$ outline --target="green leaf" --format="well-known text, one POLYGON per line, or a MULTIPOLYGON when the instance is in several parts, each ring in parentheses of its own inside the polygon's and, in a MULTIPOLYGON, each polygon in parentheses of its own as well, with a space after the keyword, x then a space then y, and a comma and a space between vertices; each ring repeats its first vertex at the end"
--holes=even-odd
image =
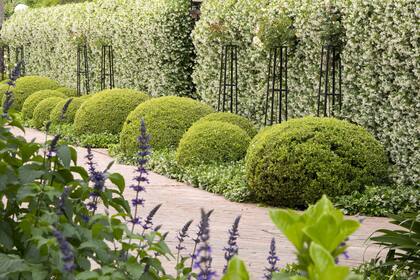
POLYGON ((334 259, 328 251, 320 245, 315 242, 312 242, 309 249, 310 256, 316 267, 319 271, 323 271, 324 270, 329 266, 335 265, 334 259))
POLYGON ((38 170, 39 166, 35 164, 29 164, 19 167, 18 171, 19 175, 18 175, 20 183, 22 184, 26 184, 34 181, 35 180, 40 178, 44 173, 44 171, 38 170))
POLYGON ((71 152, 68 146, 66 145, 61 145, 57 150, 57 155, 60 160, 65 168, 69 168, 70 167, 71 159, 71 152))
POLYGON ((249 280, 250 278, 245 263, 238 258, 239 257, 233 257, 229 262, 226 273, 225 274, 222 279, 223 280, 249 280))
POLYGON ((108 177, 111 182, 117 186, 121 194, 124 192, 125 186, 125 180, 123 176, 121 174, 117 173, 113 173, 108 176, 110 177, 108 177))
POLYGON ((82 272, 76 275, 76 279, 81 280, 85 280, 96 279, 100 276, 99 275, 97 272, 93 271, 84 271, 86 272, 82 272))
POLYGON ((304 235, 302 230, 305 225, 301 219, 301 215, 291 210, 270 210, 270 216, 272 221, 283 233, 292 243, 298 250, 298 251, 302 250, 303 246, 303 239, 304 235))

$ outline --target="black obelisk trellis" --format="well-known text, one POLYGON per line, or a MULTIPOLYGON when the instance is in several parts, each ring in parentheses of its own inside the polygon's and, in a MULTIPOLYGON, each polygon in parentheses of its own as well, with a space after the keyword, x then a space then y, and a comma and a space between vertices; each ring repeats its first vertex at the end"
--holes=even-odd
POLYGON ((341 110, 342 104, 342 69, 340 49, 334 46, 328 45, 321 48, 321 56, 319 78, 319 84, 317 106, 317 115, 326 117, 329 116, 334 116, 334 112, 336 109, 341 110))
POLYGON ((26 72, 25 61, 25 57, 24 48, 23 46, 19 46, 15 48, 15 62, 16 64, 20 62, 22 62, 21 68, 21 75, 19 76, 25 76, 26 72))
POLYGON ((228 111, 232 113, 238 113, 238 46, 230 44, 222 46, 220 61, 220 75, 219 84, 218 105, 217 110, 223 112, 228 111))
POLYGON ((275 123, 280 123, 288 118, 288 71, 288 46, 281 46, 279 47, 275 47, 270 50, 268 67, 267 84, 265 104, 265 125, 271 125, 275 123))
POLYGON ((90 93, 90 75, 89 68, 88 53, 88 49, 87 45, 79 45, 77 49, 77 94, 80 96, 83 92, 87 94, 90 93), (83 84, 84 86, 82 90, 82 78, 83 80, 83 84))
POLYGON ((102 47, 101 58, 101 90, 103 90, 108 87, 110 89, 114 88, 115 86, 114 73, 114 54, 113 47, 110 45, 103 45, 102 47), (108 77, 108 82, 107 80, 108 77))
POLYGON ((1 59, 0 63, 1 79, 4 80, 8 78, 8 70, 10 62, 10 47, 6 45, 3 45, 0 49, 0 55, 1 59))

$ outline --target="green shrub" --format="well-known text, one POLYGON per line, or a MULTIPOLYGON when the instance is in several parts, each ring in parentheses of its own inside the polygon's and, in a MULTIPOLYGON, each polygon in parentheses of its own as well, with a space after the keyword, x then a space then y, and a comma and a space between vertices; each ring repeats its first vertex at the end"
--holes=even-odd
MULTIPOLYGON (((12 107, 13 108, 19 111, 21 110, 24 102, 30 95, 38 91, 48 89, 55 89, 59 87, 58 83, 46 77, 38 76, 28 76, 17 79, 16 86, 12 91, 14 95, 14 101, 12 107)), ((3 99, 4 102, 4 96, 3 99)))
POLYGON ((338 119, 328 118, 305 117, 291 120, 264 130, 253 139, 248 150, 246 161, 247 178, 249 186, 256 194, 259 199, 272 205, 298 207, 313 203, 324 194, 333 197, 348 194, 358 190, 363 190, 364 186, 377 183, 383 183, 387 178, 387 159, 382 145, 376 140, 363 128, 338 119))
POLYGON ((200 119, 199 122, 204 121, 218 121, 230 123, 238 126, 247 132, 247 133, 251 138, 255 136, 257 134, 257 130, 251 121, 250 121, 246 118, 232 113, 226 112, 217 112, 208 115, 200 119))
POLYGON ((51 120, 53 124, 64 123, 73 123, 75 116, 77 111, 80 107, 87 99, 87 98, 78 97, 74 97, 70 103, 66 112, 63 119, 62 118, 61 120, 62 110, 68 99, 62 101, 58 103, 57 104, 53 109, 50 114, 50 120, 51 120))
POLYGON ((60 87, 56 89, 56 90, 61 92, 65 94, 66 96, 71 97, 77 97, 77 90, 76 90, 72 88, 64 87, 60 87))
POLYGON ((63 100, 63 98, 59 97, 51 97, 45 99, 38 103, 38 104, 35 108, 33 114, 32 125, 37 128, 39 129, 43 128, 46 122, 49 121, 50 115, 51 110, 57 105, 57 103, 63 100))
POLYGON ((191 99, 183 97, 169 96, 171 97, 162 97, 150 100, 138 106, 134 111, 130 113, 124 125, 120 138, 121 148, 124 153, 129 154, 133 154, 137 149, 137 136, 140 125, 140 119, 143 118, 147 124, 149 132, 151 135, 151 144, 154 149, 176 148, 182 136, 188 129, 191 125, 202 117, 213 112, 213 109, 207 105, 191 99))
POLYGON ((136 108, 141 103, 147 100, 149 97, 144 93, 129 89, 113 89, 100 92, 87 99, 76 112, 74 123, 75 133, 79 135, 88 134, 97 134, 102 133, 119 134, 125 120, 130 112, 136 108))
POLYGON ((182 166, 223 162, 231 162, 239 160, 245 156, 250 140, 250 138, 244 130, 237 126, 226 122, 216 121, 202 122, 200 121, 193 125, 183 136, 179 143, 176 155, 177 162, 182 166))
POLYGON ((32 118, 34 110, 38 104, 38 103, 47 98, 54 97, 58 97, 65 98, 66 96, 65 94, 56 90, 40 90, 30 95, 24 102, 22 108, 22 115, 25 120, 29 120, 32 118))
POLYGON ((386 216, 390 214, 415 213, 420 213, 420 190, 409 186, 369 186, 362 192, 356 191, 351 194, 338 197, 334 200, 335 204, 347 215, 355 215, 359 214, 371 216, 386 216))

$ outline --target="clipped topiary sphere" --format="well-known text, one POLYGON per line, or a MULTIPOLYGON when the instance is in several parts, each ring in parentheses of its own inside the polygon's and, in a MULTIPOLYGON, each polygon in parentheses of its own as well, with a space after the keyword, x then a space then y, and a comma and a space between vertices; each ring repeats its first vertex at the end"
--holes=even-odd
POLYGON ((63 108, 69 99, 66 99, 59 102, 53 109, 50 114, 50 120, 51 120, 53 124, 57 124, 61 123, 66 124, 72 124, 74 121, 75 116, 77 111, 81 106, 87 99, 86 97, 73 97, 63 117, 63 119, 61 119, 63 108))
POLYGON ((77 90, 75 89, 70 88, 66 87, 60 87, 56 89, 56 90, 65 94, 66 96, 71 97, 77 97, 77 90))
POLYGON ((246 169, 248 185, 260 200, 271 205, 289 207, 303 207, 310 203, 314 203, 324 194, 333 197, 352 193, 357 190, 363 190, 364 186, 384 182, 387 178, 387 159, 383 146, 370 134, 363 128, 345 121, 332 118, 305 117, 288 121, 263 130, 251 141, 246 158, 246 169))
POLYGON ((218 121, 230 123, 238 126, 247 132, 247 133, 251 138, 255 136, 257 134, 257 130, 251 121, 250 121, 246 118, 232 113, 226 112, 217 112, 208 115, 200 119, 198 122, 214 121, 218 121))
POLYGON ((216 121, 210 121, 204 122, 200 121, 196 123, 185 133, 180 141, 176 154, 176 159, 179 164, 184 166, 194 164, 218 162, 231 162, 239 160, 245 156, 250 140, 251 140, 246 131, 238 126, 226 122, 216 121))
POLYGON ((65 98, 66 96, 65 94, 55 90, 42 90, 34 93, 27 98, 23 104, 22 109, 22 115, 24 119, 28 120, 32 118, 34 110, 38 103, 47 98, 54 97, 58 97, 65 98))
POLYGON ((87 99, 76 112, 74 123, 75 132, 79 135, 93 133, 104 133, 117 134, 121 131, 123 124, 129 113, 137 107, 141 103, 149 99, 149 96, 141 92, 129 89, 113 89, 100 92, 87 99))
POLYGON ((204 116, 213 112, 213 109, 209 106, 189 98, 172 96, 167 96, 150 100, 138 106, 134 111, 130 113, 124 125, 120 138, 120 147, 125 154, 134 154, 137 150, 137 138, 139 133, 140 121, 143 117, 145 121, 148 131, 151 135, 151 144, 154 149, 176 148, 182 136, 191 126, 195 122, 204 116))
MULTIPOLYGON (((16 87, 12 89, 14 100, 12 108, 21 111, 24 101, 32 94, 38 91, 46 89, 55 89, 59 87, 58 83, 46 77, 38 76, 27 76, 17 79, 16 83, 16 87)), ((4 101, 4 95, 3 97, 3 103, 4 101)))
POLYGON ((65 98, 57 97, 51 97, 45 99, 38 103, 34 110, 33 116, 32 123, 35 127, 39 129, 44 127, 45 123, 50 120, 50 113, 52 110, 57 104, 58 103, 64 99, 65 98))

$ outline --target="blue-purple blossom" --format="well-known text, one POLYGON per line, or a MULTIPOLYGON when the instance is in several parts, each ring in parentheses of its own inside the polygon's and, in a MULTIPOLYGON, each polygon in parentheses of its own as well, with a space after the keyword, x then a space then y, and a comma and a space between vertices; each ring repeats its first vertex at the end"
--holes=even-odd
POLYGON ((93 215, 97 209, 98 200, 105 187, 106 176, 105 172, 97 171, 95 167, 95 163, 93 161, 93 155, 92 151, 90 147, 87 147, 87 155, 86 157, 88 161, 87 162, 89 174, 90 181, 93 183, 93 190, 90 195, 91 196, 91 200, 87 205, 88 209, 92 211, 93 215))
MULTIPOLYGON (((145 191, 144 185, 149 183, 148 177, 147 179, 148 172, 145 166, 148 161, 148 157, 150 154, 150 150, 151 148, 149 144, 150 136, 147 132, 146 123, 145 125, 144 119, 141 119, 140 134, 138 138, 137 137, 139 151, 137 155, 137 163, 138 165, 135 171, 136 174, 133 181, 137 182, 129 187, 135 191, 135 198, 131 200, 132 204, 134 208, 134 214, 131 222, 133 223, 132 232, 134 231, 134 224, 140 224, 140 219, 138 216, 138 210, 139 206, 144 206, 145 200, 140 197, 140 193, 145 191)), ((146 218, 143 228, 146 229, 150 226, 151 219, 154 216, 151 216, 149 222, 146 218)), ((155 210, 157 211, 160 206, 155 210)))
POLYGON ((60 215, 65 214, 65 202, 68 197, 68 196, 70 192, 70 188, 66 186, 63 191, 58 201, 57 206, 57 214, 60 215))
POLYGON ((6 83, 10 86, 4 94, 5 96, 5 100, 2 105, 2 115, 3 119, 8 117, 8 113, 14 101, 13 94, 11 90, 11 87, 15 87, 15 83, 18 78, 20 77, 21 73, 21 69, 23 62, 24 61, 19 61, 15 66, 11 73, 10 72, 9 81, 6 83))
POLYGON ((70 104, 73 100, 73 98, 71 98, 67 100, 63 107, 61 111, 60 117, 60 121, 64 120, 65 115, 67 112, 68 108, 70 104))
POLYGON ((50 159, 57 151, 57 145, 59 140, 61 136, 61 135, 57 134, 59 135, 55 135, 51 141, 48 147, 47 155, 48 156, 46 157, 50 159))
POLYGON ((226 272, 227 266, 229 262, 234 256, 238 254, 239 248, 237 242, 237 240, 239 236, 239 231, 238 229, 241 216, 237 216, 239 217, 236 217, 233 224, 231 228, 228 232, 229 234, 228 245, 223 249, 225 252, 224 256, 226 261, 226 264, 224 268, 224 272, 226 272))
POLYGON ((265 279, 270 280, 272 279, 272 274, 279 271, 278 266, 277 268, 277 263, 280 259, 279 258, 276 254, 276 245, 275 240, 276 239, 272 238, 270 245, 269 255, 268 255, 267 259, 269 266, 265 268, 266 273, 264 275, 265 279))
POLYGON ((60 231, 55 228, 54 228, 52 232, 58 243, 62 256, 62 260, 64 264, 64 270, 68 272, 72 272, 76 267, 75 263, 74 262, 74 255, 69 243, 68 243, 63 235, 60 231))
POLYGON ((160 205, 155 206, 149 213, 144 221, 143 226, 142 224, 143 230, 143 234, 145 230, 152 228, 153 224, 153 218, 162 205, 163 204, 158 204, 160 205))
MULTIPOLYGON (((346 242, 350 239, 346 238, 346 240, 340 243, 339 248, 342 248, 347 246, 347 243, 346 242)), ((347 250, 345 250, 342 254, 346 260, 350 258, 350 257, 347 250)), ((339 259, 338 256, 335 260, 335 263, 337 264, 339 263, 339 259)))
POLYGON ((193 258, 194 264, 193 268, 198 269, 197 278, 199 280, 209 280, 216 276, 216 272, 211 269, 212 259, 211 253, 212 251, 210 245, 209 246, 210 230, 209 219, 212 212, 210 210, 207 214, 202 208, 201 213, 201 220, 199 224, 198 229, 197 238, 193 241, 198 242, 198 246, 197 250, 193 254, 193 258))

